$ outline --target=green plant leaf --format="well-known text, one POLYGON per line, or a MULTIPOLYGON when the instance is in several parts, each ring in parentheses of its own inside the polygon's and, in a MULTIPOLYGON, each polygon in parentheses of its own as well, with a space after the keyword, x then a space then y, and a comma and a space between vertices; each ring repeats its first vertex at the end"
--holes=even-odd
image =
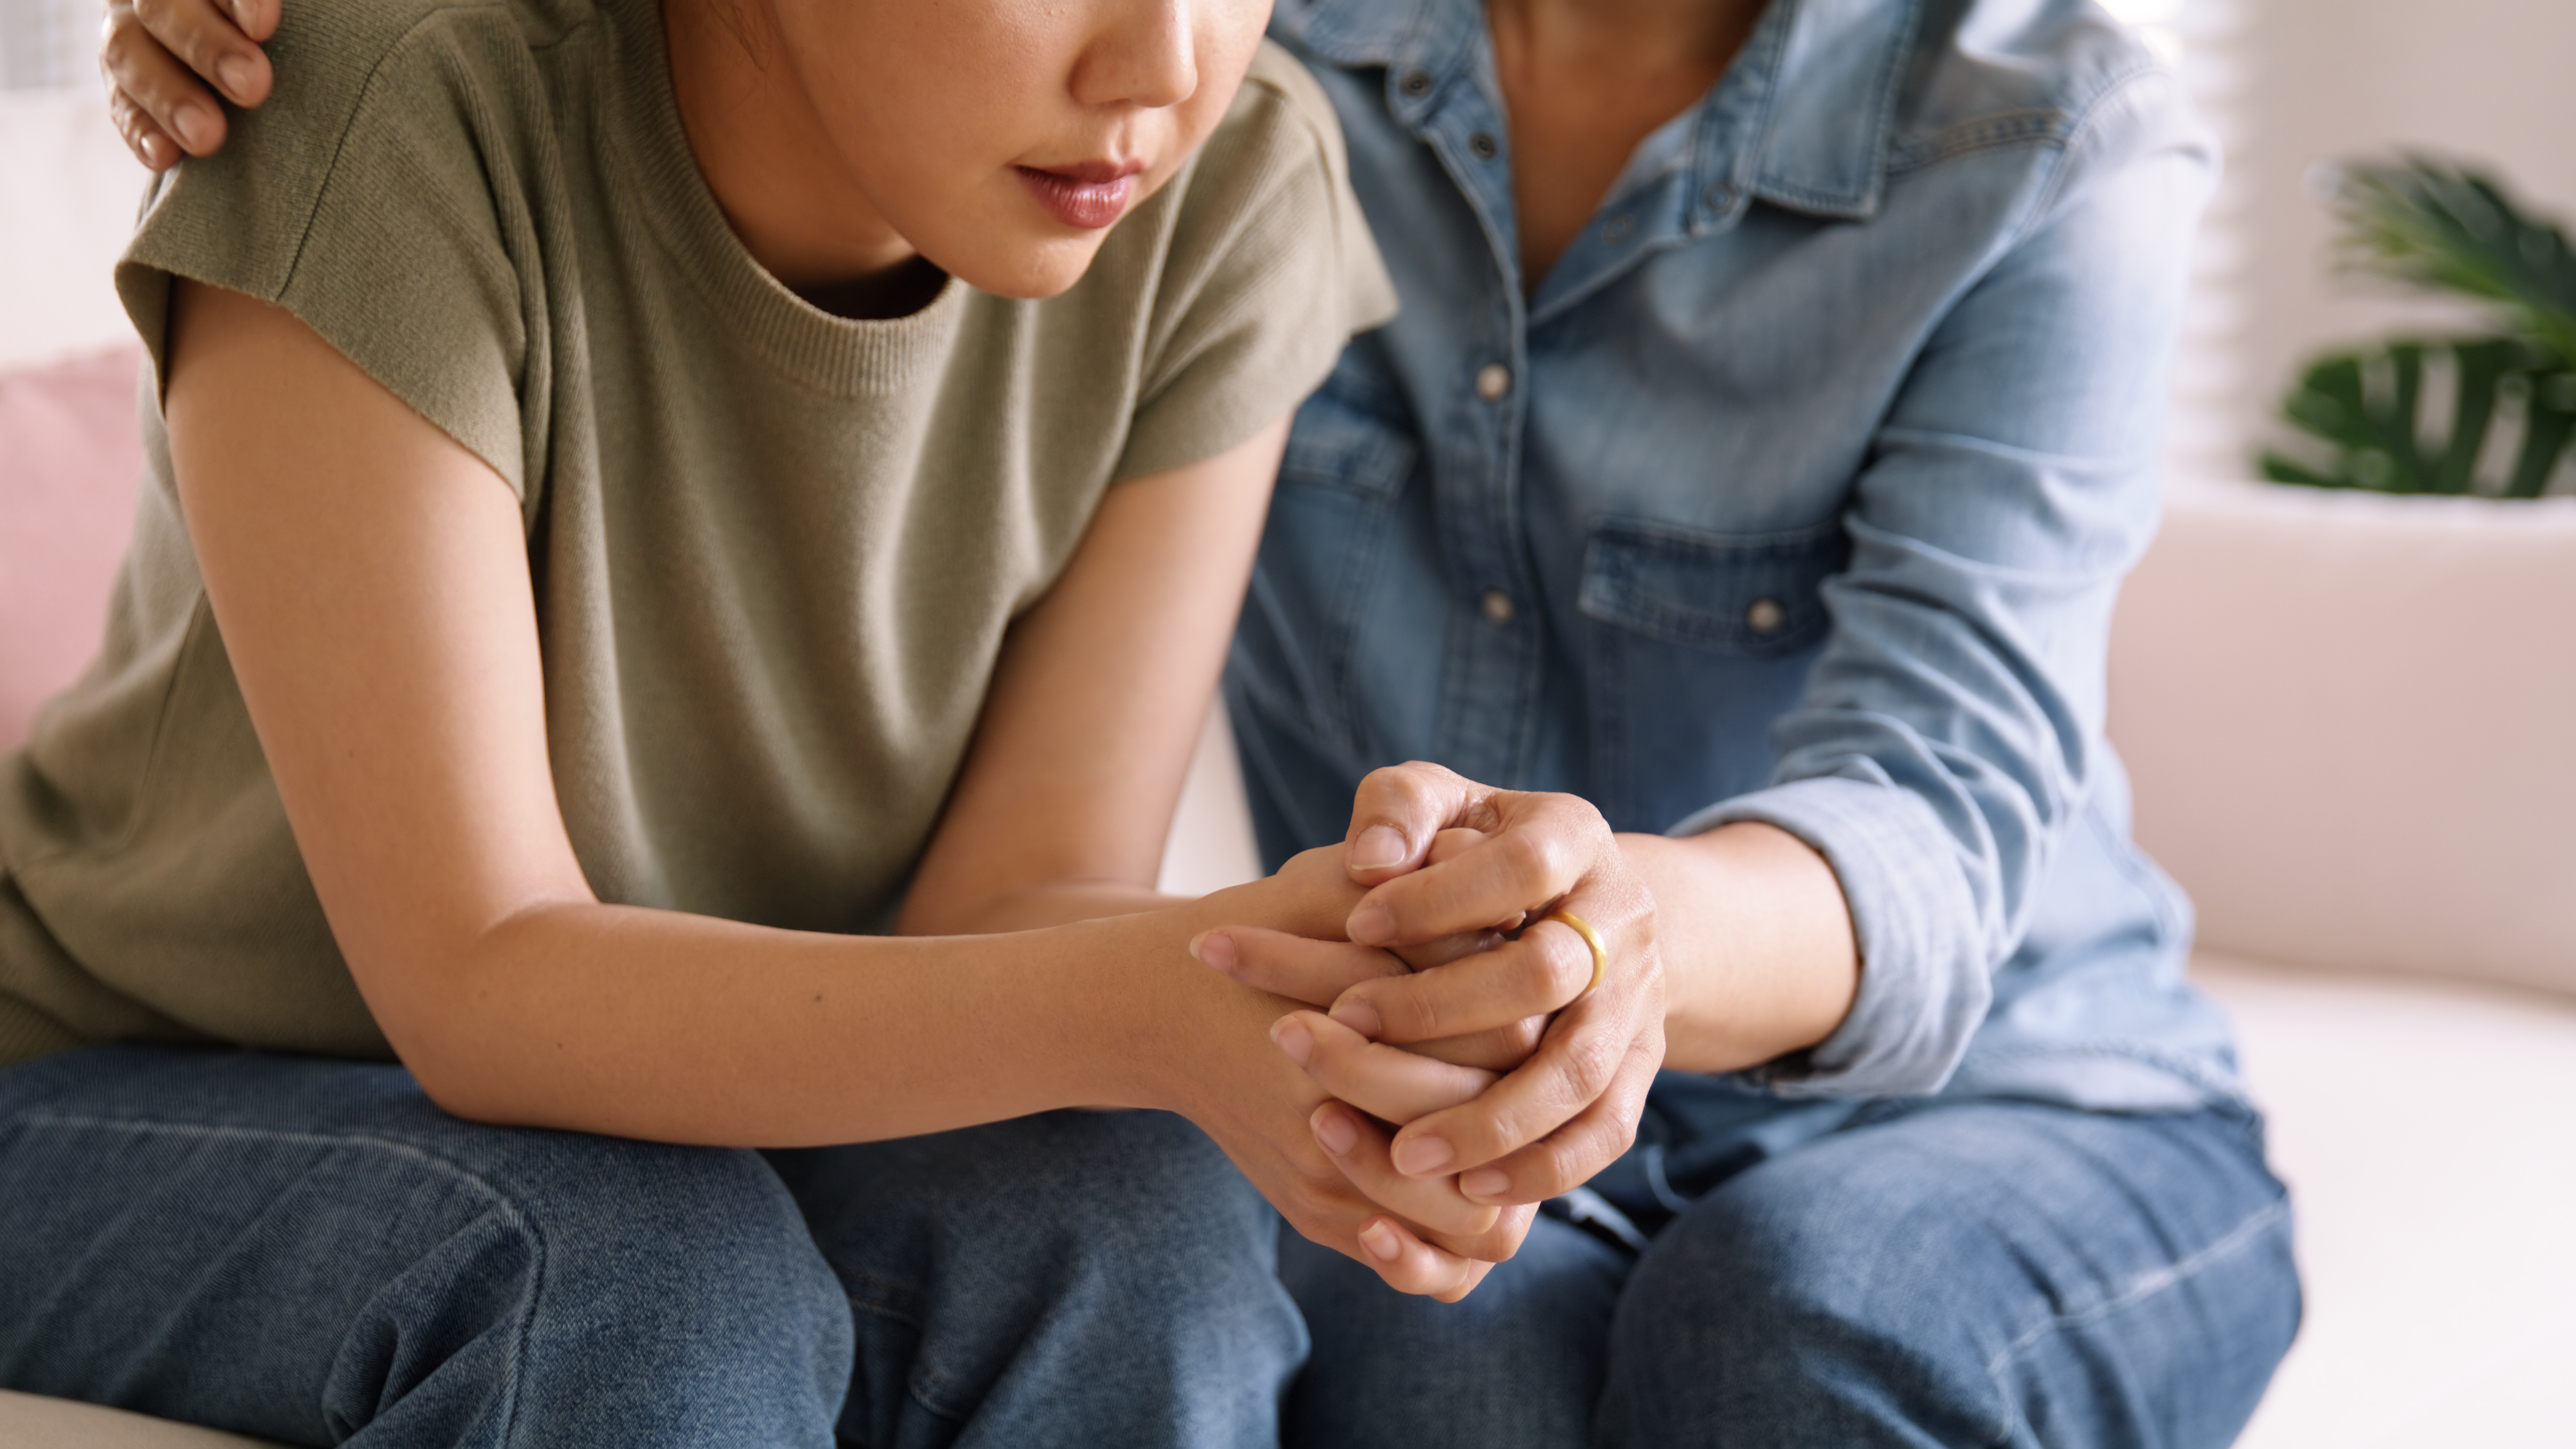
POLYGON ((2258 463, 2264 477, 2278 482, 2412 494, 2486 493, 2524 499, 2541 495, 2576 431, 2576 371, 2526 338, 2509 336, 2442 340, 2403 340, 2376 349, 2332 355, 2313 362, 2284 404, 2284 415, 2309 441, 2306 458, 2278 448, 2266 451, 2258 463))
POLYGON ((2259 470, 2274 481, 2397 492, 2536 497, 2547 487, 2576 430, 2576 259, 2563 228, 2526 211, 2499 181, 2467 167, 2421 156, 2353 165, 2337 173, 2332 195, 2344 226, 2342 254, 2346 267, 2468 299, 2489 311, 2500 335, 2443 340, 2394 340, 2380 347, 2312 360, 2282 408, 2302 446, 2264 452, 2259 470))
POLYGON ((2426 157, 2409 157, 2397 162, 2352 164, 2339 172, 2333 195, 2345 229, 2342 250, 2346 265, 2428 290, 2458 294, 2489 307, 2501 329, 2548 348, 2562 361, 2576 362, 2576 260, 2564 229, 2524 209, 2499 181, 2463 166, 2426 157))

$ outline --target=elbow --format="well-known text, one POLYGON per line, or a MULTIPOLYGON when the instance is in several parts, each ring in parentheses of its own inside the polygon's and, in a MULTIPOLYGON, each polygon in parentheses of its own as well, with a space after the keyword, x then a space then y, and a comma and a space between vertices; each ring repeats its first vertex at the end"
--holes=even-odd
POLYGON ((488 1125, 523 1125, 524 1112, 514 1112, 504 1085, 493 1070, 488 1051, 478 1053, 466 1047, 478 1034, 471 1022, 439 1019, 440 1013, 417 1009, 378 1012, 378 1022, 397 1057, 430 1102, 452 1118, 488 1125))
POLYGON ((490 1125, 528 1125, 531 1119, 522 1069, 531 1052, 525 1032, 536 1006, 513 989, 532 980, 510 925, 502 924, 466 939, 403 947, 372 943, 347 953, 350 969, 386 1041, 430 1101, 452 1117, 490 1125))

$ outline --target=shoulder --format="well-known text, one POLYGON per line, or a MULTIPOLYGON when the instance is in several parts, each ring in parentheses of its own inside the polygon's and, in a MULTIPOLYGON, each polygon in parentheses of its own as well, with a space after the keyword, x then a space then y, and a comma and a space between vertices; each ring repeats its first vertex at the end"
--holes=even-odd
POLYGON ((273 298, 298 254, 303 229, 328 191, 375 190, 423 207, 481 198, 547 121, 537 54, 583 23, 589 9, 527 0, 367 0, 363 3, 291 6, 270 47, 279 81, 267 104, 236 115, 228 145, 214 156, 189 160, 160 181, 147 206, 139 249, 176 246, 221 252, 228 277, 210 278, 273 298))
POLYGON ((1259 45, 1231 109, 1204 146, 1194 169, 1200 176, 1235 174, 1257 179, 1270 188, 1306 183, 1346 192, 1344 144, 1338 118, 1322 87, 1298 60, 1274 40, 1264 39, 1259 45))
POLYGON ((506 96, 533 80, 533 58, 594 18, 591 7, 532 0, 370 0, 363 4, 290 6, 270 46, 279 82, 269 103, 240 117, 244 153, 275 164, 290 150, 343 134, 367 113, 400 103, 407 113, 432 124, 492 118, 461 115, 456 103, 472 95, 506 96))
MULTIPOLYGON (((170 280, 180 276, 279 306, 514 482, 522 484, 516 393, 529 335, 522 288, 530 262, 508 223, 538 205, 556 142, 540 56, 581 29, 598 8, 565 0, 364 0, 291 6, 271 48, 279 81, 268 103, 239 117, 222 153, 185 162, 155 184, 118 271, 118 291, 157 369, 164 369, 170 280)), ((648 7, 649 0, 601 0, 648 7)))
POLYGON ((1122 222, 1094 266, 1100 296, 1140 300, 1145 321, 1143 399, 1119 476, 1140 476, 1210 457, 1292 409, 1325 375, 1351 335, 1389 319, 1396 297, 1348 179, 1339 124, 1321 87, 1286 50, 1264 40, 1226 116, 1182 173, 1142 211, 1122 222))
POLYGON ((1347 299, 1351 313, 1331 320, 1348 329, 1375 325, 1393 311, 1392 291, 1350 183, 1340 124, 1321 86, 1289 52, 1266 38, 1260 44, 1229 111, 1188 166, 1154 203, 1162 212, 1127 239, 1124 266, 1154 268, 1165 302, 1235 291, 1257 292, 1283 269, 1305 273, 1305 281, 1347 299))
POLYGON ((2045 149, 2124 155, 2162 144, 2198 145, 2202 139, 2180 78, 2142 39, 2092 0, 1924 0, 1892 109, 1889 160, 1898 169, 1928 164, 1968 151, 2033 142, 2045 149))

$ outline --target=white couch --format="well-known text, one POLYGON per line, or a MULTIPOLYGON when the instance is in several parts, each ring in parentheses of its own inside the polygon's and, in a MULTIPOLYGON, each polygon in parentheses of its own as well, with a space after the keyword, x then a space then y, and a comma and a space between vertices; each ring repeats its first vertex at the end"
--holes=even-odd
POLYGON ((2559 1374, 2576 1367, 2576 838, 2576 498, 2524 504, 2360 496, 2237 483, 2176 488, 2162 535, 2123 596, 2112 659, 2111 731, 2135 775, 2139 838, 2196 898, 2202 947, 2193 973, 2232 1009, 2253 1087, 2270 1112, 2275 1165, 2295 1190, 2309 1317, 2243 1444, 2250 1449, 2565 1449, 2576 1444, 2576 1400, 2559 1374))

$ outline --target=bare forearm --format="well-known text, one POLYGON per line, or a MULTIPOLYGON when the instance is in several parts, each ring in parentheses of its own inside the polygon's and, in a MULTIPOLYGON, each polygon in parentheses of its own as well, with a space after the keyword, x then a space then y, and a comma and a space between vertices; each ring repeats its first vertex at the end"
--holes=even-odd
POLYGON ((905 908, 897 928, 903 935, 968 934, 1027 931, 1071 923, 1158 910, 1183 904, 1190 898, 1169 896, 1133 883, 1109 880, 1068 880, 1043 883, 965 905, 913 902, 905 908))
POLYGON ((477 1119, 703 1144, 783 1146, 877 1139, 944 1130, 1075 1104, 1163 1105, 1139 1069, 1155 1055, 1139 1049, 1157 1025, 1142 1004, 1168 1005, 1205 975, 1184 958, 1189 922, 1146 916, 1012 935, 899 939, 786 932, 678 913, 571 904, 529 913, 493 930, 448 970, 415 969, 412 1001, 376 1003, 380 1018, 407 1023, 396 1043, 443 1106, 477 1119))
POLYGON ((1667 1066, 1682 1070, 1729 1071, 1756 1065, 1820 1042, 1842 1022, 1856 994, 1860 966, 1849 911, 1833 869, 1804 842, 1772 826, 1744 823, 1681 839, 1649 835, 1621 835, 1620 846, 1654 891, 1667 987, 1667 1066))

